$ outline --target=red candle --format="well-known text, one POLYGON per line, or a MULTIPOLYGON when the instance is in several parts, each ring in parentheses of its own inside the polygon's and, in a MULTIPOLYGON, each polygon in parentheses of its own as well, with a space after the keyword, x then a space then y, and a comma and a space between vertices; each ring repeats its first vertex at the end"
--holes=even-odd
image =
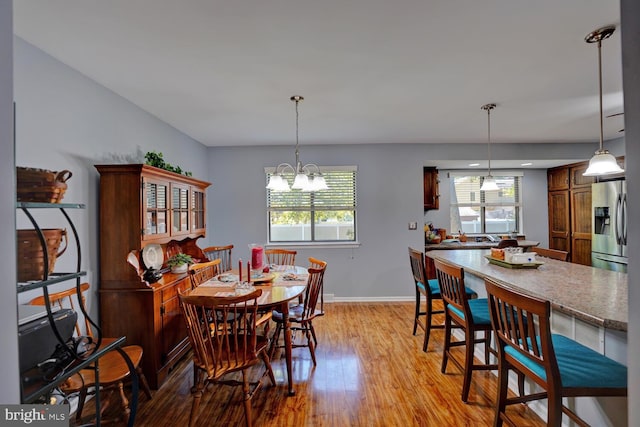
POLYGON ((239 282, 242 282, 242 261, 240 258, 239 261, 238 273, 239 279, 238 277, 239 282))
POLYGON ((259 269, 262 268, 263 258, 263 251, 264 251, 263 247, 257 246, 259 247, 253 247, 252 250, 252 257, 251 262, 255 269, 259 269))
POLYGON ((249 262, 247 262, 247 282, 251 283, 251 263, 249 262))

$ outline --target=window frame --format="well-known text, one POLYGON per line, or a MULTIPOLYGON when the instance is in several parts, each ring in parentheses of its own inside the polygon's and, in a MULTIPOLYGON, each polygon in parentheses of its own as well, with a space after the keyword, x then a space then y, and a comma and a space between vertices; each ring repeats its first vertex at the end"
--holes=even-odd
MULTIPOLYGON (((309 193, 309 205, 297 206, 284 208, 272 207, 270 198, 271 190, 266 189, 265 196, 267 231, 266 247, 289 247, 293 248, 297 247, 302 248, 311 246, 316 247, 329 247, 333 248, 340 247, 350 248, 359 246, 358 220, 357 195, 357 178, 358 166, 319 166, 319 170, 324 176, 330 188, 329 190, 322 190, 320 193, 331 191, 331 174, 339 172, 343 173, 348 172, 352 173, 353 185, 353 197, 349 204, 342 205, 338 204, 329 207, 322 205, 318 206, 314 204, 316 192, 303 192, 299 190, 292 190, 290 192, 309 193), (315 212, 328 211, 353 211, 353 226, 354 240, 315 240, 316 231, 315 212), (297 211, 309 213, 309 225, 311 236, 311 240, 272 240, 271 218, 272 212, 277 212, 279 211, 284 212, 297 211)), ((268 182, 270 177, 275 171, 276 167, 265 167, 265 186, 268 182)), ((293 173, 285 173, 284 175, 290 184, 293 182, 293 173)))
MULTIPOLYGON (((450 227, 454 227, 455 216, 454 215, 454 208, 459 212, 459 208, 464 207, 479 208, 480 216, 480 231, 474 232, 465 231, 469 235, 504 234, 510 234, 514 232, 521 235, 524 231, 523 198, 523 171, 503 170, 505 171, 493 171, 492 175, 496 181, 507 178, 515 180, 514 189, 515 193, 513 202, 487 202, 486 195, 487 192, 478 190, 480 197, 480 201, 458 202, 455 190, 455 178, 466 177, 478 177, 479 181, 478 186, 482 186, 483 178, 487 175, 476 171, 452 171, 447 174, 451 181, 449 187, 452 194, 451 195, 449 206, 451 219, 450 227), (515 229, 504 231, 487 231, 487 208, 500 207, 514 207, 514 213, 515 229)), ((462 230, 462 225, 454 228, 462 230)))

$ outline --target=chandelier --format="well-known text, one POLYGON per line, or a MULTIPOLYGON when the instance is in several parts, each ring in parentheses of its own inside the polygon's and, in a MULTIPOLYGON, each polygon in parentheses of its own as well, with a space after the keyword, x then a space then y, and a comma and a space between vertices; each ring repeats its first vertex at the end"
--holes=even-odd
POLYGON ((615 174, 625 172, 618 164, 614 156, 603 148, 603 105, 602 72, 601 44, 602 40, 609 38, 615 30, 615 26, 608 26, 596 30, 588 34, 585 38, 586 43, 597 43, 598 53, 598 64, 599 70, 598 74, 599 84, 599 117, 600 123, 599 148, 589 162, 589 166, 582 176, 598 176, 615 174))
POLYGON ((289 99, 295 102, 296 122, 295 166, 295 167, 288 163, 282 163, 277 166, 275 172, 271 176, 266 188, 272 191, 281 192, 287 192, 295 189, 308 192, 325 190, 329 188, 317 165, 311 163, 303 165, 299 158, 299 143, 298 104, 305 99, 299 95, 294 95, 289 99), (290 187, 288 182, 284 175, 286 171, 295 174, 293 185, 290 187))
POLYGON ((480 189, 482 191, 493 191, 500 190, 494 178, 491 174, 491 142, 490 119, 490 111, 496 107, 496 103, 490 103, 483 106, 480 108, 487 111, 488 129, 488 175, 484 177, 483 183, 480 189))

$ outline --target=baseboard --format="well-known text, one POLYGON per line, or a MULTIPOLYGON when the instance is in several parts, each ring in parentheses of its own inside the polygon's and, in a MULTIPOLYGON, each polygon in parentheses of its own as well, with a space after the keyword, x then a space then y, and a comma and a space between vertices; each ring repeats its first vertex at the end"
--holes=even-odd
POLYGON ((404 296, 402 297, 387 296, 383 297, 337 297, 333 294, 324 294, 324 302, 415 302, 415 297, 404 296))

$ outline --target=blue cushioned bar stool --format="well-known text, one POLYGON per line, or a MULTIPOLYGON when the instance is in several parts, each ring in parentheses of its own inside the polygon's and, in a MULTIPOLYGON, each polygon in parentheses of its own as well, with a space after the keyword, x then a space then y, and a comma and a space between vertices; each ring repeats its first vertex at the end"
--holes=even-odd
POLYGON ((490 279, 485 279, 491 317, 498 348, 499 372, 499 384, 496 408, 495 426, 502 426, 504 421, 510 425, 514 425, 505 412, 506 406, 512 404, 547 398, 548 402, 547 426, 561 427, 563 412, 580 426, 588 425, 575 413, 563 405, 562 397, 594 396, 627 396, 627 367, 562 335, 551 333, 550 324, 551 305, 549 301, 525 295, 516 291, 505 288, 490 279), (541 387, 544 391, 512 398, 507 397, 509 370, 525 375, 541 387))
MULTIPOLYGON (((444 310, 433 310, 433 299, 441 300, 440 288, 437 279, 426 279, 426 272, 424 258, 424 254, 410 247, 408 249, 411 267, 414 280, 416 296, 413 331, 413 335, 416 334, 418 326, 425 331, 423 346, 423 351, 427 352, 428 343, 431 329, 443 329, 445 324, 433 324, 432 317, 435 314, 443 314, 444 310), (425 310, 421 308, 423 295, 425 302, 425 310)), ((468 298, 477 298, 477 294, 473 290, 466 288, 468 298)))
POLYGON ((486 298, 476 299, 469 299, 465 290, 464 279, 464 272, 462 268, 435 259, 434 263, 442 297, 445 305, 445 339, 441 372, 445 374, 448 360, 451 359, 454 364, 464 371, 464 377, 461 397, 463 402, 467 402, 469 393, 472 374, 473 370, 497 370, 497 364, 490 364, 490 353, 496 353, 490 348, 491 336, 491 322, 486 298), (460 364, 451 354, 450 348, 465 345, 465 358, 464 365, 460 364), (474 348, 477 343, 484 343, 484 364, 475 364, 474 359, 474 348), (452 329, 456 327, 462 329, 465 334, 465 341, 451 341, 452 329), (483 337, 476 339, 476 332, 482 332, 483 337))

